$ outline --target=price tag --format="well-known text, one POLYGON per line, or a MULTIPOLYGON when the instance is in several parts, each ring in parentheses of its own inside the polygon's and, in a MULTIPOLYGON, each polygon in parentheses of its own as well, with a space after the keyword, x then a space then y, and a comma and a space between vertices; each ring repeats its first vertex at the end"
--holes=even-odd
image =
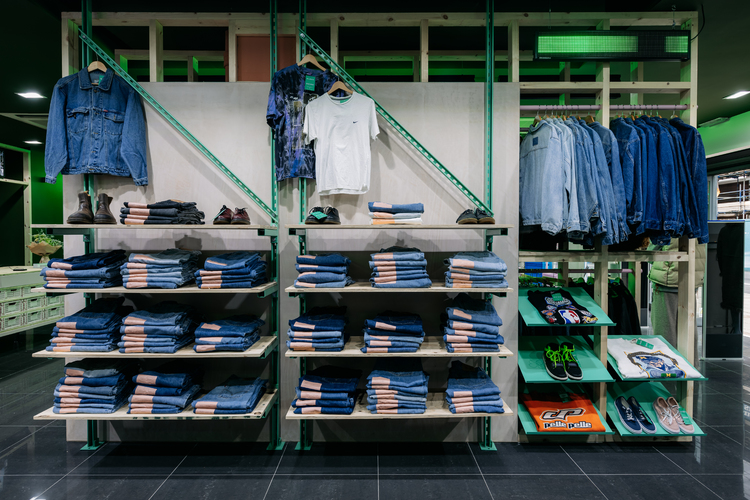
POLYGON ((682 417, 682 418, 686 425, 691 425, 692 423, 691 419, 685 409, 680 408, 680 414, 682 417))
POLYGON ((328 216, 324 213, 319 211, 316 211, 311 214, 312 215, 317 219, 319 219, 319 220, 324 218, 328 216))
POLYGON ((559 302, 564 300, 562 295, 559 293, 552 293, 551 296, 554 301, 559 302))
POLYGON ((307 75, 305 78, 305 90, 308 91, 314 91, 315 89, 315 83, 316 79, 315 76, 307 75))
POLYGON ((648 348, 649 349, 653 349, 654 347, 654 345, 649 343, 644 340, 639 338, 636 342, 637 345, 648 348))

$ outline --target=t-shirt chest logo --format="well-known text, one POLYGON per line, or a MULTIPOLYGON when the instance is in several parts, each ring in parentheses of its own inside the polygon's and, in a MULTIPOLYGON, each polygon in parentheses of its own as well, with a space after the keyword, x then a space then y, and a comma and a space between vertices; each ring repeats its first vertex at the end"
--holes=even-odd
POLYGON ((543 420, 561 420, 566 421, 569 416, 574 417, 582 416, 586 410, 579 407, 580 408, 575 408, 552 410, 547 410, 542 413, 540 418, 543 420))

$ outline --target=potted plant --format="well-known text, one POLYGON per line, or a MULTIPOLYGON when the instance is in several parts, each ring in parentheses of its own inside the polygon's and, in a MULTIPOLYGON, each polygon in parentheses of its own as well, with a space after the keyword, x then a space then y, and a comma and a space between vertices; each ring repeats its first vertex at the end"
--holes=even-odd
POLYGON ((33 234, 32 239, 32 243, 27 246, 27 247, 32 253, 41 257, 40 262, 41 264, 45 264, 50 260, 49 256, 57 252, 62 247, 63 242, 48 235, 44 232, 40 230, 39 233, 33 234))

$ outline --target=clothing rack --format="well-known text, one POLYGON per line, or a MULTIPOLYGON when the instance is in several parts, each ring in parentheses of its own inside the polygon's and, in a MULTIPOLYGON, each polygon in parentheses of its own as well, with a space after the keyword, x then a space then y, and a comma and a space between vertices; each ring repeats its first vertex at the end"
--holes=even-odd
MULTIPOLYGON (((556 111, 598 111, 602 109, 602 105, 520 105, 521 114, 526 114, 523 112, 556 111)), ((609 110, 629 110, 633 111, 660 110, 684 110, 688 109, 688 105, 681 104, 677 105, 653 104, 641 104, 637 105, 610 105, 609 110)))

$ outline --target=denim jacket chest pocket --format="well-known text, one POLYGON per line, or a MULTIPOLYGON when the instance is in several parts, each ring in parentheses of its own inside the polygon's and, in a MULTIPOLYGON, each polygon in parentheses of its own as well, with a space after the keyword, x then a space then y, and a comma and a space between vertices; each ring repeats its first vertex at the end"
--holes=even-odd
POLYGON ((120 136, 122 135, 123 128, 125 115, 122 113, 114 111, 106 111, 103 113, 104 119, 104 133, 109 135, 120 136))
POLYGON ((66 126, 69 133, 72 134, 79 135, 84 133, 88 125, 89 119, 89 109, 85 107, 77 107, 77 108, 66 110, 66 126))

